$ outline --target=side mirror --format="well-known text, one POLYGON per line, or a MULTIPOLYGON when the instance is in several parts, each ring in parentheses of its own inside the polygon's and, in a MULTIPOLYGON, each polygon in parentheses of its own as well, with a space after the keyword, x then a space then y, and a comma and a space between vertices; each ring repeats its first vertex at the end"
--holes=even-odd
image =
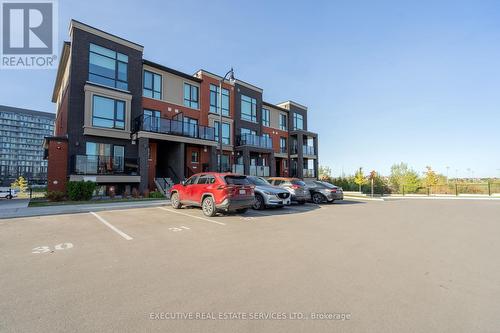
POLYGON ((186 181, 184 180, 182 180, 180 184, 183 186, 187 185, 186 184, 186 181))

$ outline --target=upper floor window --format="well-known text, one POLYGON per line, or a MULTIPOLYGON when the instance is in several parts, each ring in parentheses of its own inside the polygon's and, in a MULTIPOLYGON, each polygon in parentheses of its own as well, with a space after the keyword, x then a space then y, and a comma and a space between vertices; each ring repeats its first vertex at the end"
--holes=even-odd
POLYGON ((184 83, 184 105, 188 107, 198 109, 199 104, 198 101, 198 95, 199 97, 198 90, 199 92, 198 87, 187 83, 184 83))
MULTIPOLYGON (((210 85, 210 112, 217 113, 219 113, 219 97, 220 99, 219 91, 219 87, 215 85, 211 84, 210 85)), ((229 90, 224 88, 222 88, 222 115, 227 116, 229 116, 229 90)))
POLYGON ((94 44, 90 44, 89 55, 89 81, 119 89, 128 90, 128 56, 100 46, 94 44))
MULTIPOLYGON (((222 143, 226 145, 229 145, 230 143, 230 124, 228 123, 223 122, 222 129, 222 143)), ((218 143, 219 141, 219 127, 220 123, 219 121, 215 121, 214 123, 215 133, 215 139, 218 143)))
POLYGON ((269 127, 270 125, 270 110, 265 108, 262 108, 262 125, 265 126, 269 127))
POLYGON ((243 95, 241 97, 241 119, 253 122, 257 122, 256 107, 256 99, 243 95))
POLYGON ((304 129, 303 122, 303 117, 301 114, 295 113, 294 114, 293 122, 294 128, 294 130, 302 130, 304 129))
POLYGON ((97 95, 93 95, 92 108, 92 125, 98 127, 118 129, 125 129, 125 101, 117 100, 97 95))
POLYGON ((152 98, 157 99, 161 99, 162 97, 162 79, 161 75, 144 70, 144 79, 143 96, 152 98))
POLYGON ((287 115, 285 114, 280 114, 279 123, 280 130, 282 130, 286 131, 288 127, 288 122, 287 115))

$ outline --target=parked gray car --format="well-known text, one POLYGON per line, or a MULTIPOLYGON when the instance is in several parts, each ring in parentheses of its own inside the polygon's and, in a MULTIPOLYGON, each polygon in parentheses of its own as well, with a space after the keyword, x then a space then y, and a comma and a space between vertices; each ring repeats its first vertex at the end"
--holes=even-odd
POLYGON ((305 183, 301 180, 297 178, 277 177, 272 177, 267 180, 273 185, 280 187, 288 191, 291 195, 291 201, 300 204, 304 204, 311 198, 309 192, 305 183))
POLYGON ((313 203, 319 204, 325 202, 332 203, 336 200, 343 200, 343 192, 342 188, 327 182, 314 180, 316 181, 305 181, 311 195, 311 199, 313 203))
POLYGON ((273 186, 263 178, 254 176, 247 176, 248 181, 255 186, 254 193, 255 191, 255 202, 253 206, 254 209, 258 210, 270 207, 282 207, 285 205, 290 205, 291 199, 290 193, 286 190, 279 187, 273 186))

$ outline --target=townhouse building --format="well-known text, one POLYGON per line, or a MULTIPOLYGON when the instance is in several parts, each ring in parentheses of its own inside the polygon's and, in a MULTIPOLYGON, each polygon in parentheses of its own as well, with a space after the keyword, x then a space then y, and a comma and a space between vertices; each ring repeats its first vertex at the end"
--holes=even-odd
POLYGON ((169 184, 180 181, 198 172, 220 170, 260 176, 290 176, 315 178, 317 174, 317 134, 307 131, 307 108, 295 102, 287 102, 276 105, 263 101, 263 89, 238 79, 221 83, 222 77, 202 69, 190 75, 143 58, 143 46, 72 19, 70 25, 70 41, 64 43, 52 98, 57 108, 54 135, 46 138, 44 143, 49 165, 48 178, 49 190, 64 191, 67 181, 86 180, 97 182, 100 193, 105 194, 112 186, 118 194, 136 188, 140 191, 163 188, 169 184))

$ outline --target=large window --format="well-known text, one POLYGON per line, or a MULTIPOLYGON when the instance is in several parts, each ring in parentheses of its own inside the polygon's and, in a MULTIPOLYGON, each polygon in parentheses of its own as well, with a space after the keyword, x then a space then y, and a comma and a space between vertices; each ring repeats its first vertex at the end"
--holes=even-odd
POLYGON ((188 107, 197 109, 199 104, 198 103, 198 87, 187 83, 184 83, 184 105, 188 107))
POLYGON ((89 55, 89 81, 119 89, 128 90, 128 56, 100 46, 94 44, 90 44, 89 55))
MULTIPOLYGON (((222 142, 223 144, 228 145, 230 144, 230 124, 228 123, 224 123, 223 121, 222 130, 222 142)), ((219 121, 215 121, 214 123, 215 133, 215 138, 216 142, 219 142, 219 129, 220 123, 219 121)))
POLYGON ((286 153, 287 149, 287 139, 284 137, 280 137, 280 152, 282 153, 286 153))
POLYGON ((265 126, 269 127, 270 125, 270 110, 265 108, 262 108, 262 125, 265 126))
MULTIPOLYGON (((211 84, 210 85, 210 112, 217 113, 219 113, 219 87, 215 85, 211 84)), ((222 88, 222 115, 227 116, 229 116, 230 111, 229 110, 229 90, 224 88, 222 88)))
POLYGON ((294 126, 294 130, 302 130, 304 129, 303 122, 303 117, 301 114, 295 113, 294 114, 293 122, 294 126))
POLYGON ((93 96, 92 113, 92 125, 98 127, 120 129, 125 129, 125 101, 117 100, 101 96, 95 95, 93 96))
POLYGON ((187 117, 184 117, 183 124, 184 129, 183 132, 189 136, 192 137, 198 137, 198 120, 196 119, 191 118, 187 117))
POLYGON ((243 95, 241 97, 241 119, 253 122, 257 122, 256 107, 256 99, 243 95))
POLYGON ((287 123, 288 123, 287 115, 285 114, 280 114, 280 118, 279 124, 280 130, 282 130, 286 131, 288 127, 287 123))
POLYGON ((256 136, 257 134, 255 130, 251 130, 246 128, 242 128, 241 127, 240 132, 242 136, 249 135, 251 135, 256 136))
POLYGON ((144 113, 143 125, 145 130, 150 131, 155 131, 155 132, 159 131, 161 122, 161 118, 160 111, 154 110, 144 109, 143 113, 144 113))
POLYGON ((157 99, 161 99, 162 97, 162 80, 161 75, 147 71, 144 71, 144 79, 143 96, 152 98, 157 99))

